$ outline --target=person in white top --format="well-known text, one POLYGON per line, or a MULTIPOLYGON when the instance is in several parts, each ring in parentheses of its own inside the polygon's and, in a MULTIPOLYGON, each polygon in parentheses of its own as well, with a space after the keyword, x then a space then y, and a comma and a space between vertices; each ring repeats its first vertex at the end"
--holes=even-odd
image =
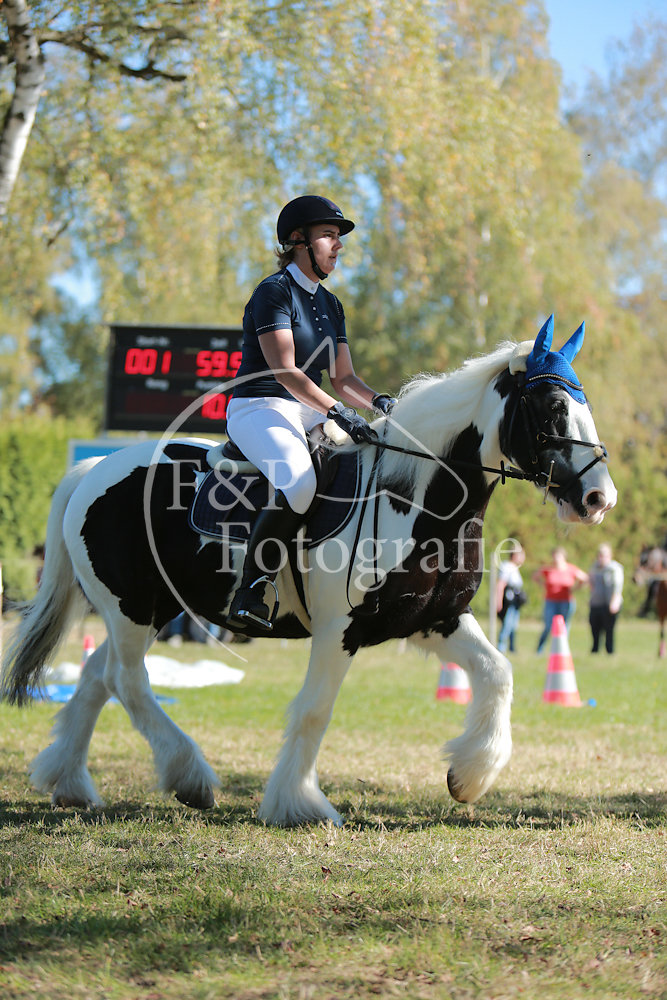
POLYGON ((525 560, 525 551, 518 541, 513 540, 513 547, 509 552, 509 558, 501 563, 499 568, 496 595, 497 612, 501 617, 502 623, 498 639, 498 649, 503 652, 514 652, 516 647, 516 635, 519 623, 521 606, 525 603, 525 595, 520 567, 525 560))
POLYGON ((612 558, 612 548, 604 543, 599 546, 596 560, 589 570, 590 599, 589 612, 589 619, 592 635, 592 653, 598 653, 601 636, 604 632, 606 652, 610 654, 614 652, 614 630, 622 602, 622 595, 624 579, 623 566, 612 558))

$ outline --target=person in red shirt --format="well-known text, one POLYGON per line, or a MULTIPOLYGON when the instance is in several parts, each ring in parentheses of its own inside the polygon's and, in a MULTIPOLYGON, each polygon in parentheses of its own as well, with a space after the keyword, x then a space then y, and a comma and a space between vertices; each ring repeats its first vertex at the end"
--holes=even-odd
POLYGON ((567 626, 576 606, 573 596, 573 592, 588 581, 588 574, 577 566, 567 562, 565 550, 560 546, 552 550, 552 560, 550 564, 542 567, 532 574, 532 579, 543 584, 545 592, 544 610, 543 615, 544 627, 538 642, 537 653, 541 653, 551 630, 552 619, 556 615, 562 615, 567 626))

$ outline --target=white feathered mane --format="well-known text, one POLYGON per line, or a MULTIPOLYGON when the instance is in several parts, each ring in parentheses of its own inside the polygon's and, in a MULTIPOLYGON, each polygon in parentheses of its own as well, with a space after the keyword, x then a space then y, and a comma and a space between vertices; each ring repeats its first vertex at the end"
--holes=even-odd
MULTIPOLYGON (((521 344, 502 342, 492 353, 467 360, 458 370, 438 375, 420 374, 408 381, 400 392, 386 430, 386 440, 398 446, 428 451, 438 456, 446 455, 448 444, 471 423, 479 424, 483 397, 491 381, 513 362, 513 369, 520 357, 527 355, 532 347, 532 341, 521 344)), ((402 475, 409 474, 415 460, 393 456, 397 459, 395 471, 402 475)))
MULTIPOLYGON (((380 418, 372 423, 384 441, 400 447, 429 452, 437 456, 446 455, 448 445, 471 423, 479 422, 483 397, 491 381, 508 367, 513 373, 525 369, 525 360, 533 346, 533 340, 520 343, 505 341, 488 354, 466 360, 461 367, 449 373, 437 374, 422 373, 413 377, 402 387, 390 418, 380 418)), ((402 479, 412 477, 415 463, 423 460, 385 451, 384 456, 385 471, 402 479)), ((324 429, 327 436, 337 444, 350 446, 350 439, 331 421, 327 421, 324 429)))

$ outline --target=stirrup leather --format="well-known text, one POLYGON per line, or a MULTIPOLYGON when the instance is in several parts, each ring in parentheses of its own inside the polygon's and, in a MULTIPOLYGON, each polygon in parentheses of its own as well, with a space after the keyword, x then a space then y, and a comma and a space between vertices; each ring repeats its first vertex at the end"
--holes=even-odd
POLYGON ((277 588, 273 579, 267 575, 258 578, 254 581, 249 586, 240 588, 235 595, 232 605, 240 591, 250 592, 258 585, 270 585, 273 590, 275 599, 272 611, 269 618, 265 619, 254 613, 242 608, 232 612, 231 606, 229 617, 236 620, 241 620, 246 619, 268 630, 272 630, 274 625, 279 605, 277 588))

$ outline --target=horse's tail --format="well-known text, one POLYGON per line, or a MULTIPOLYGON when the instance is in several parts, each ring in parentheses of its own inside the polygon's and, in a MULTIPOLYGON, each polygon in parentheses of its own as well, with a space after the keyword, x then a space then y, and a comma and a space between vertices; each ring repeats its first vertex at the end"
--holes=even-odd
POLYGON ((48 520, 43 571, 37 593, 33 600, 15 605, 22 616, 3 658, 0 697, 12 704, 22 705, 29 701, 40 684, 40 680, 47 662, 66 637, 72 624, 85 613, 88 604, 76 580, 72 563, 63 537, 63 518, 70 499, 83 477, 100 459, 89 459, 76 465, 62 480, 54 494, 48 520))

